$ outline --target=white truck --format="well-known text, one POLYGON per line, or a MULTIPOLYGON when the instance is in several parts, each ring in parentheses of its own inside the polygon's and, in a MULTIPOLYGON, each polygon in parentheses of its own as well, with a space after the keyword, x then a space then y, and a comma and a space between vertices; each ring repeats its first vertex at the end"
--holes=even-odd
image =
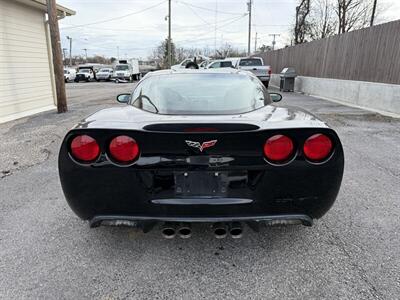
POLYGON ((229 60, 216 60, 211 62, 204 68, 206 69, 223 68, 233 68, 233 65, 231 61, 229 60))
POLYGON ((96 75, 94 70, 93 67, 87 66, 80 66, 78 69, 78 71, 74 80, 76 82, 84 81, 88 82, 96 79, 96 75))
POLYGON ((270 66, 266 65, 264 65, 263 59, 259 57, 248 57, 244 58, 241 58, 237 59, 236 63, 235 68, 251 72, 258 77, 261 82, 268 88, 271 75, 272 71, 270 66))
POLYGON ((138 80, 140 77, 139 65, 139 61, 135 59, 131 59, 127 60, 119 60, 117 64, 115 64, 112 78, 115 80, 128 81, 138 80))
POLYGON ((103 67, 105 68, 101 68, 96 74, 96 79, 98 82, 102 80, 109 81, 112 79, 113 73, 114 72, 113 68, 109 67, 103 67))
POLYGON ((75 80, 76 74, 76 70, 73 68, 64 68, 64 79, 65 83, 70 82, 75 80))
POLYGON ((194 69, 205 68, 205 66, 212 60, 208 57, 203 55, 200 55, 196 56, 184 59, 180 64, 172 65, 171 68, 172 70, 187 69, 194 69), (206 62, 206 63, 203 62, 207 61, 206 62))

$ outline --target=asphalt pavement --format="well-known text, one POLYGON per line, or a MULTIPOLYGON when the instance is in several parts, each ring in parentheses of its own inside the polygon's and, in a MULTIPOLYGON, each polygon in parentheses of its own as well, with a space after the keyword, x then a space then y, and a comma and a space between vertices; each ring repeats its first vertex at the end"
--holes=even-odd
POLYGON ((296 226, 262 228, 259 234, 246 228, 242 239, 215 239, 207 225, 194 225, 192 238, 165 240, 157 229, 145 234, 134 229, 103 227, 92 229, 72 212, 65 201, 58 178, 57 157, 61 140, 70 127, 80 119, 101 108, 119 105, 114 99, 117 94, 132 90, 134 84, 94 83, 67 84, 69 113, 59 115, 51 111, 0 125, 0 299, 324 299, 399 299, 400 293, 400 119, 385 117, 374 113, 295 93, 284 93, 283 105, 295 105, 309 110, 324 120, 338 132, 344 147, 346 163, 341 191, 333 208, 311 228, 296 226))

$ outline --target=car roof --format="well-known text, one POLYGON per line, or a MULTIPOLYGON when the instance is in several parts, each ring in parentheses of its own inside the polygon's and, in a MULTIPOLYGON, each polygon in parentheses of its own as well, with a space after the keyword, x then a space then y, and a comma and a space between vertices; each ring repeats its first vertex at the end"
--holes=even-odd
POLYGON ((218 59, 211 62, 221 62, 230 61, 232 60, 226 59, 218 59))

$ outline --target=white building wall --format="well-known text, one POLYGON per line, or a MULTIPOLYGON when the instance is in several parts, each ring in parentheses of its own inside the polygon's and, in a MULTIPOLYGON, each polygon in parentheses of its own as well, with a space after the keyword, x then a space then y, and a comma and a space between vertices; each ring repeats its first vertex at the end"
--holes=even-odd
POLYGON ((44 17, 44 12, 38 9, 21 4, 17 2, 5 0, 0 0, 0 123, 54 108, 54 91, 52 71, 49 58, 49 50, 46 35, 47 35, 44 17))
MULTIPOLYGON (((341 80, 335 79, 298 76, 295 81, 295 91, 302 92, 309 95, 314 96, 352 106, 358 107, 377 112, 382 114, 396 117, 400 117, 400 85, 369 82, 361 81, 341 80)), ((279 87, 279 83, 280 79, 279 74, 273 74, 271 80, 271 85, 279 87)))

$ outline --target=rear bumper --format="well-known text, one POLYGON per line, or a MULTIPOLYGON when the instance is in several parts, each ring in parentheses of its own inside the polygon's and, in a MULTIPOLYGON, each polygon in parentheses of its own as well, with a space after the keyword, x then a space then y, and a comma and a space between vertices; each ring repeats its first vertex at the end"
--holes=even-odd
POLYGON ((306 215, 298 214, 299 215, 294 214, 292 215, 274 215, 264 216, 242 217, 205 217, 201 218, 179 217, 148 217, 136 216, 114 215, 98 215, 89 220, 90 227, 97 227, 104 223, 115 222, 124 223, 124 221, 133 222, 139 224, 145 222, 171 222, 206 223, 229 222, 254 222, 265 223, 270 225, 287 224, 293 223, 294 224, 301 224, 305 226, 312 226, 313 222, 312 218, 306 215))

